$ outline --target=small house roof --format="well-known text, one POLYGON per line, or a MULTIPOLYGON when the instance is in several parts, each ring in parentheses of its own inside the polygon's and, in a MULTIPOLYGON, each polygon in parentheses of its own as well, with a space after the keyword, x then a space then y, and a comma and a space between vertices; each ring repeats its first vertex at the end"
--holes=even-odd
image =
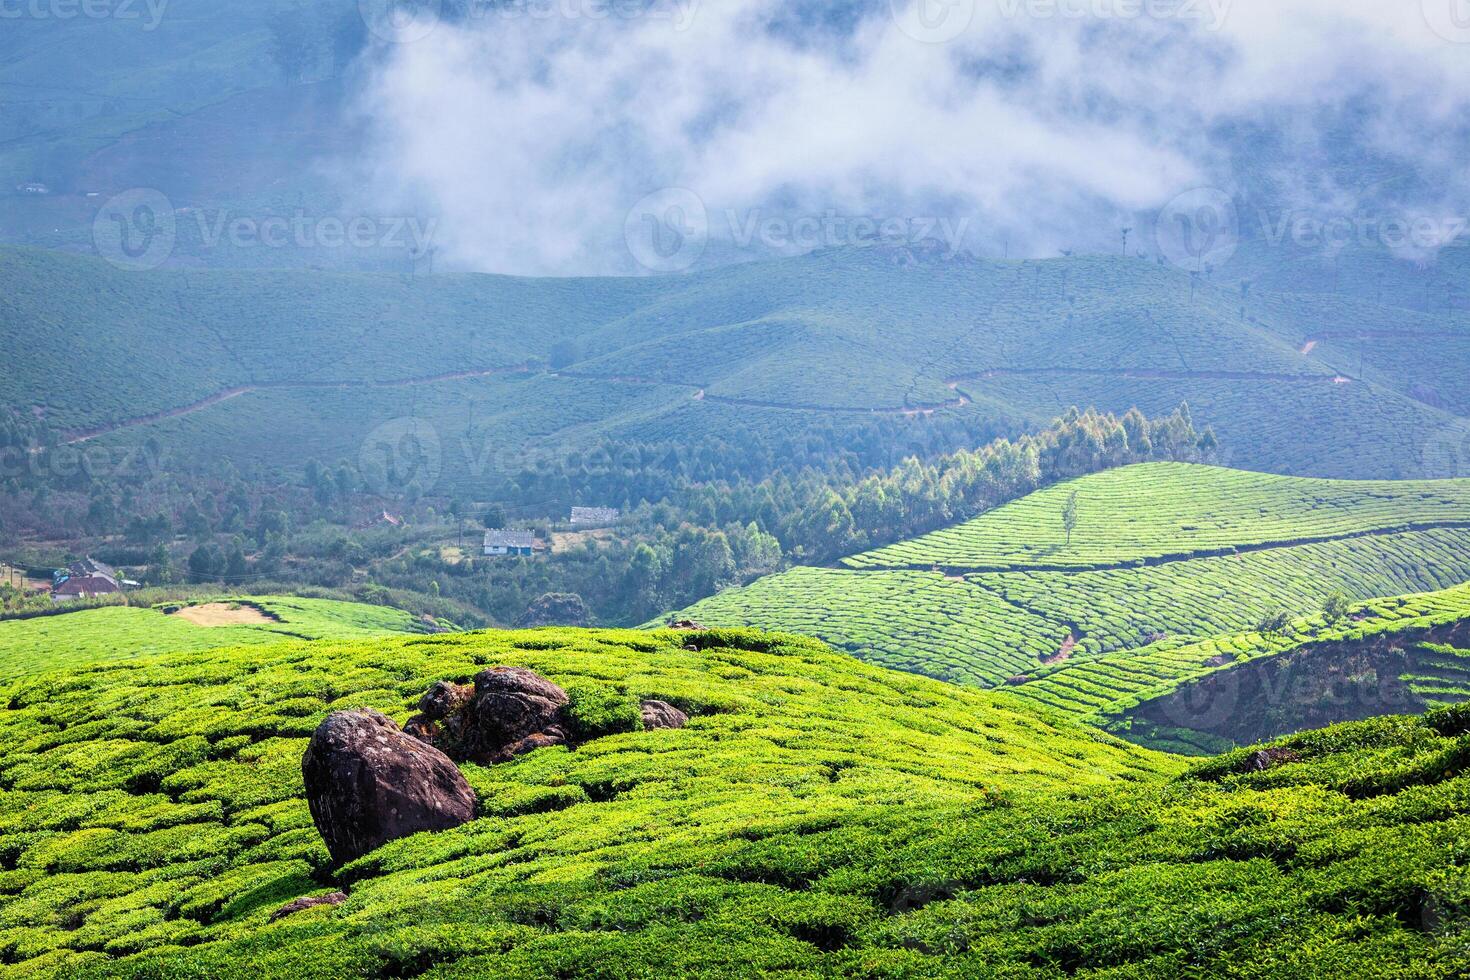
POLYGON ((571 512, 571 523, 605 523, 618 521, 621 512, 614 508, 604 507, 572 507, 571 512))
POLYGON ((531 531, 495 529, 486 531, 484 544, 486 548, 497 547, 533 549, 536 541, 535 534, 531 531))
POLYGON ((120 587, 115 579, 109 576, 96 575, 90 576, 73 577, 60 584, 53 590, 53 594, 63 596, 74 596, 108 594, 121 591, 120 587))
POLYGON ((118 577, 115 569, 103 563, 97 561, 89 557, 74 563, 68 568, 72 578, 95 576, 103 576, 114 580, 118 577))

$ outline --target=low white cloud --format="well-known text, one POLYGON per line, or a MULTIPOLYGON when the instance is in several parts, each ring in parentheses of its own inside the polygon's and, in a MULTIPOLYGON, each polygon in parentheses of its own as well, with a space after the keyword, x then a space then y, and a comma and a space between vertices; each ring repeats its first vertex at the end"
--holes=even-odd
POLYGON ((1365 191, 1341 176, 1357 157, 1379 157, 1427 175, 1446 208, 1458 203, 1465 188, 1457 145, 1436 136, 1454 125, 1470 94, 1470 45, 1450 36, 1421 0, 993 0, 927 0, 925 25, 944 15, 969 15, 964 33, 942 44, 918 40, 890 12, 907 0, 865 4, 856 18, 794 23, 790 0, 653 0, 657 16, 588 16, 598 0, 559 1, 507 16, 485 9, 457 24, 441 23, 419 41, 375 47, 360 106, 371 133, 369 153, 350 182, 377 202, 437 213, 441 254, 454 264, 486 271, 529 274, 636 272, 625 238, 629 208, 660 187, 689 188, 705 203, 715 249, 754 216, 826 216, 966 220, 968 247, 1037 255, 1108 246, 1136 212, 1158 208, 1187 188, 1208 184, 1234 190, 1252 125, 1276 134, 1258 168, 1292 195, 1349 202, 1365 191), (1360 145, 1340 146, 1341 132, 1353 132, 1360 145))

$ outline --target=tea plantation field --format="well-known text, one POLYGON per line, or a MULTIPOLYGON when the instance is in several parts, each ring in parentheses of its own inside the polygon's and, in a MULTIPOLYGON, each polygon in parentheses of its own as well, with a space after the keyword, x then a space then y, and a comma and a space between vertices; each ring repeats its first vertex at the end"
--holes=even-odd
POLYGON ((710 625, 787 630, 816 636, 863 659, 956 682, 994 686, 1042 670, 1050 659, 1072 662, 1141 649, 1167 636, 1176 642, 1248 631, 1273 611, 1309 617, 1333 594, 1356 600, 1441 590, 1470 580, 1470 481, 1383 483, 1296 479, 1184 464, 1146 464, 1105 472, 1047 489, 936 533, 848 559, 837 569, 798 568, 710 598, 677 614, 710 625), (1076 492, 1078 521, 1071 548, 1066 547, 1061 512, 1076 492))
POLYGON ((748 625, 818 637, 860 659, 953 682, 991 686, 1038 665, 1040 658, 1054 654, 1071 631, 1063 621, 1033 613, 1001 596, 997 591, 929 572, 903 571, 864 573, 833 569, 797 568, 782 574, 763 578, 744 589, 726 591, 678 614, 712 626, 748 625))
POLYGON ((159 608, 114 606, 25 619, 0 620, 0 683, 41 670, 83 667, 93 663, 168 652, 195 651, 221 647, 276 643, 286 639, 347 638, 423 632, 424 628, 411 614, 387 607, 290 596, 269 596, 234 599, 213 599, 209 602, 239 603, 258 610, 276 621, 250 625, 199 626, 159 608))
POLYGON ((739 633, 549 631, 258 647, 164 655, 33 677, 11 685, 0 715, 0 955, 7 978, 425 978, 864 976, 868 977, 1459 976, 1466 970, 1470 901, 1464 851, 1470 836, 1470 718, 1453 711, 1337 727, 1275 744, 1264 767, 1246 750, 1183 771, 1179 762, 1060 719, 1007 694, 981 692, 863 665, 806 640, 739 633), (429 681, 467 678, 487 664, 528 665, 570 688, 670 700, 694 715, 687 729, 607 735, 575 749, 548 748, 495 768, 463 767, 481 799, 478 819, 456 830, 399 840, 344 868, 332 868, 302 799, 300 760, 307 736, 328 710, 371 705, 402 720, 429 681), (347 903, 271 920, 285 902, 346 887, 347 903))
MULTIPOLYGON (((1137 651, 1069 662, 1035 672, 1036 679, 1011 689, 1012 693, 1093 723, 1123 716, 1141 703, 1176 691, 1180 686, 1257 660, 1285 655, 1310 642, 1316 644, 1403 635, 1403 643, 1412 643, 1417 632, 1470 620, 1470 583, 1435 592, 1375 599, 1355 606, 1353 618, 1338 624, 1325 623, 1320 615, 1300 618, 1279 635, 1245 631, 1192 642, 1164 640, 1137 651)), ((1435 661, 1425 663, 1425 674, 1404 677, 1411 688, 1419 686, 1432 702, 1449 703, 1470 699, 1470 688, 1457 663, 1435 661)))
MULTIPOLYGON (((1177 771, 1167 759, 976 691, 863 665, 809 641, 738 634, 602 633, 542 631, 191 652, 42 675, 12 684, 0 717, 0 957, 9 976, 47 976, 68 966, 101 975, 243 976, 251 967, 306 976, 387 975, 412 963, 541 944, 534 910, 612 887, 643 896, 703 872, 733 893, 731 910, 765 898, 789 910, 791 923, 760 927, 770 938, 825 935, 828 915, 852 916, 861 906, 840 896, 797 907, 779 893, 818 871, 800 837, 884 819, 896 806, 986 808, 1006 788, 1072 788, 1177 771), (431 681, 471 676, 488 663, 528 666, 569 687, 590 685, 677 704, 695 717, 688 729, 608 736, 576 750, 548 749, 493 769, 467 770, 482 799, 482 820, 454 833, 399 842, 348 870, 353 894, 377 909, 363 918, 349 908, 335 925, 314 915, 265 927, 274 908, 334 880, 301 794, 300 759, 309 735, 328 711, 370 705, 403 720, 431 681), (737 869, 761 852, 775 863, 754 878, 737 869)), ((697 905, 718 896, 702 884, 687 895, 697 905)))
POLYGON ((1343 481, 1294 478, 1181 463, 1149 463, 1106 471, 1040 491, 961 524, 844 560, 852 568, 934 567, 993 570, 1050 567, 1081 569, 1204 555, 1421 526, 1470 526, 1470 481, 1343 481), (1074 493, 1078 522, 1069 542, 1061 516, 1074 493))

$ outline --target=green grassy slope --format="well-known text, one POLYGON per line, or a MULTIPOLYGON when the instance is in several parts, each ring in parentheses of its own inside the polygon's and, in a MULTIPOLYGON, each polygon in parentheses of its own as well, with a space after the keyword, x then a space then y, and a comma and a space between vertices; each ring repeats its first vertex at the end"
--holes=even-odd
POLYGON ((329 600, 282 596, 209 601, 239 601, 262 611, 279 621, 267 624, 202 627, 156 608, 104 607, 35 618, 0 621, 0 683, 40 671, 64 668, 80 668, 95 663, 162 653, 203 650, 221 647, 277 643, 286 638, 313 639, 332 638, 341 639, 423 631, 412 615, 397 609, 329 600))
MULTIPOLYGON (((302 271, 159 271, 126 274, 98 260, 0 248, 0 343, 17 355, 0 382, 0 405, 43 412, 56 428, 73 434, 128 424, 101 441, 128 446, 154 436, 181 459, 210 461, 228 444, 238 464, 299 465, 300 446, 326 458, 356 458, 368 433, 387 421, 412 416, 431 423, 445 448, 444 482, 468 486, 485 476, 480 447, 491 442, 508 469, 539 452, 560 455, 603 437, 697 441, 733 431, 802 432, 805 428, 866 425, 874 413, 921 412, 1008 429, 1044 423, 1073 403, 1123 411, 1135 405, 1168 411, 1188 400, 1200 425, 1213 424, 1234 463, 1277 472, 1386 477, 1453 475, 1460 467, 1458 401, 1425 392, 1423 380, 1404 363, 1384 361, 1369 379, 1335 379, 1355 369, 1324 350, 1303 354, 1304 338, 1342 325, 1309 305, 1282 305, 1243 321, 1228 290, 1205 288, 1191 300, 1188 276, 1143 262, 1100 258, 1044 262, 954 262, 900 268, 883 248, 851 248, 664 279, 528 279, 467 275, 418 277, 302 271), (556 376, 479 375, 516 368, 571 339, 576 360, 556 376), (289 429, 293 438, 265 440, 260 431, 289 429)), ((1460 363, 1452 345, 1442 352, 1446 373, 1460 363)), ((1453 316, 1418 318, 1454 331, 1453 316)))
POLYGON ((844 564, 852 568, 942 567, 958 569, 1088 568, 1190 556, 1427 525, 1470 524, 1470 481, 1340 481, 1297 479, 1191 464, 1157 463, 1109 470, 1042 490, 971 520, 909 541, 845 559, 844 564), (1071 495, 1077 496, 1078 523, 1069 544, 1061 516, 1071 495))
POLYGON ((1470 890, 1459 857, 1470 820, 1466 717, 1384 718, 1292 739, 1274 747, 1265 769, 1246 751, 1179 775, 1177 763, 1029 713, 1013 699, 866 667, 805 641, 744 635, 539 632, 342 644, 333 648, 284 646, 159 658, 31 679, 13 690, 0 716, 0 954, 7 977, 230 978, 679 976, 1058 977, 1463 975, 1470 890), (688 729, 612 736, 574 750, 546 749, 494 769, 465 768, 482 799, 480 818, 458 830, 396 842, 341 870, 330 869, 301 797, 299 761, 306 737, 327 709, 370 704, 400 717, 430 679, 468 676, 487 663, 523 663, 562 681, 668 698, 696 712, 688 729), (347 885, 347 904, 268 921, 280 904, 347 885))
MULTIPOLYGON (((40 676, 13 686, 0 716, 0 956, 12 976, 43 976, 66 964, 103 970, 113 958, 157 949, 172 966, 118 965, 121 971, 160 969, 172 976, 247 968, 243 948, 260 938, 288 960, 318 976, 356 974, 345 963, 380 948, 366 933, 411 945, 447 930, 475 943, 537 934, 516 928, 513 904, 669 878, 661 868, 730 866, 732 883, 747 879, 733 869, 752 848, 780 849, 795 834, 861 824, 910 807, 983 807, 1006 787, 1072 788, 1171 772, 1174 763, 1081 727, 1059 726, 1005 698, 865 666, 808 641, 747 635, 541 631, 197 652, 40 676), (301 797, 300 759, 307 737, 328 710, 370 705, 402 718, 432 680, 469 677, 487 664, 527 665, 564 684, 589 684, 671 701, 695 715, 687 729, 611 736, 575 750, 548 749, 491 770, 468 768, 486 818, 453 833, 398 843, 352 868, 353 894, 385 904, 349 934, 328 941, 314 915, 260 932, 273 908, 326 882, 326 856, 301 797), (509 919, 467 931, 451 923, 471 906, 509 919), (389 923, 401 913, 419 922, 403 934, 389 923)), ((797 846, 775 860, 799 876, 803 850, 797 846)))
POLYGON ((747 625, 816 635, 865 660, 955 681, 992 686, 1041 671, 1068 646, 1066 657, 1073 661, 1137 650, 1161 638, 1202 638, 1250 629, 1273 609, 1307 617, 1334 593, 1360 599, 1440 590, 1470 579, 1470 481, 1350 482, 1284 478, 1187 464, 1148 464, 1105 472, 1043 490, 963 524, 846 560, 846 569, 795 569, 704 600, 678 614, 714 626, 747 625), (1067 548, 1060 514, 1072 492, 1078 493, 1078 526, 1067 548))

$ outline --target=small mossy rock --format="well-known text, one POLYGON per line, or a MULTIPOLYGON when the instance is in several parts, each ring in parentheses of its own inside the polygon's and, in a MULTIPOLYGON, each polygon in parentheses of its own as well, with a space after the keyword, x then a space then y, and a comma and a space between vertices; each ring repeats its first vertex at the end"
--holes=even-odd
POLYGON ((391 841, 421 832, 448 830, 474 818, 476 802, 474 792, 452 761, 441 751, 401 731, 392 720, 371 709, 334 713, 318 727, 303 758, 302 769, 309 809, 334 861, 340 864, 354 860, 391 841))
POLYGON ((272 914, 270 921, 274 922, 284 918, 312 908, 327 906, 337 906, 347 901, 348 896, 344 892, 338 891, 325 895, 300 898, 281 907, 272 914))
POLYGON ((515 626, 522 629, 552 626, 585 627, 592 625, 593 615, 583 598, 575 593, 549 593, 541 596, 530 604, 517 621, 515 626))
POLYGON ((644 730, 667 729, 680 729, 686 726, 690 718, 684 712, 663 701, 658 700, 642 701, 641 712, 644 730))
POLYGON ((459 712, 468 704, 475 694, 475 685, 459 685, 442 681, 434 684, 420 700, 418 707, 420 714, 429 720, 442 721, 459 712))
POLYGON ((437 682, 419 702, 420 714, 408 721, 405 732, 439 749, 455 760, 487 765, 504 762, 529 751, 567 742, 567 734, 563 712, 570 700, 565 690, 530 670, 512 667, 494 667, 477 674, 471 687, 437 682))

